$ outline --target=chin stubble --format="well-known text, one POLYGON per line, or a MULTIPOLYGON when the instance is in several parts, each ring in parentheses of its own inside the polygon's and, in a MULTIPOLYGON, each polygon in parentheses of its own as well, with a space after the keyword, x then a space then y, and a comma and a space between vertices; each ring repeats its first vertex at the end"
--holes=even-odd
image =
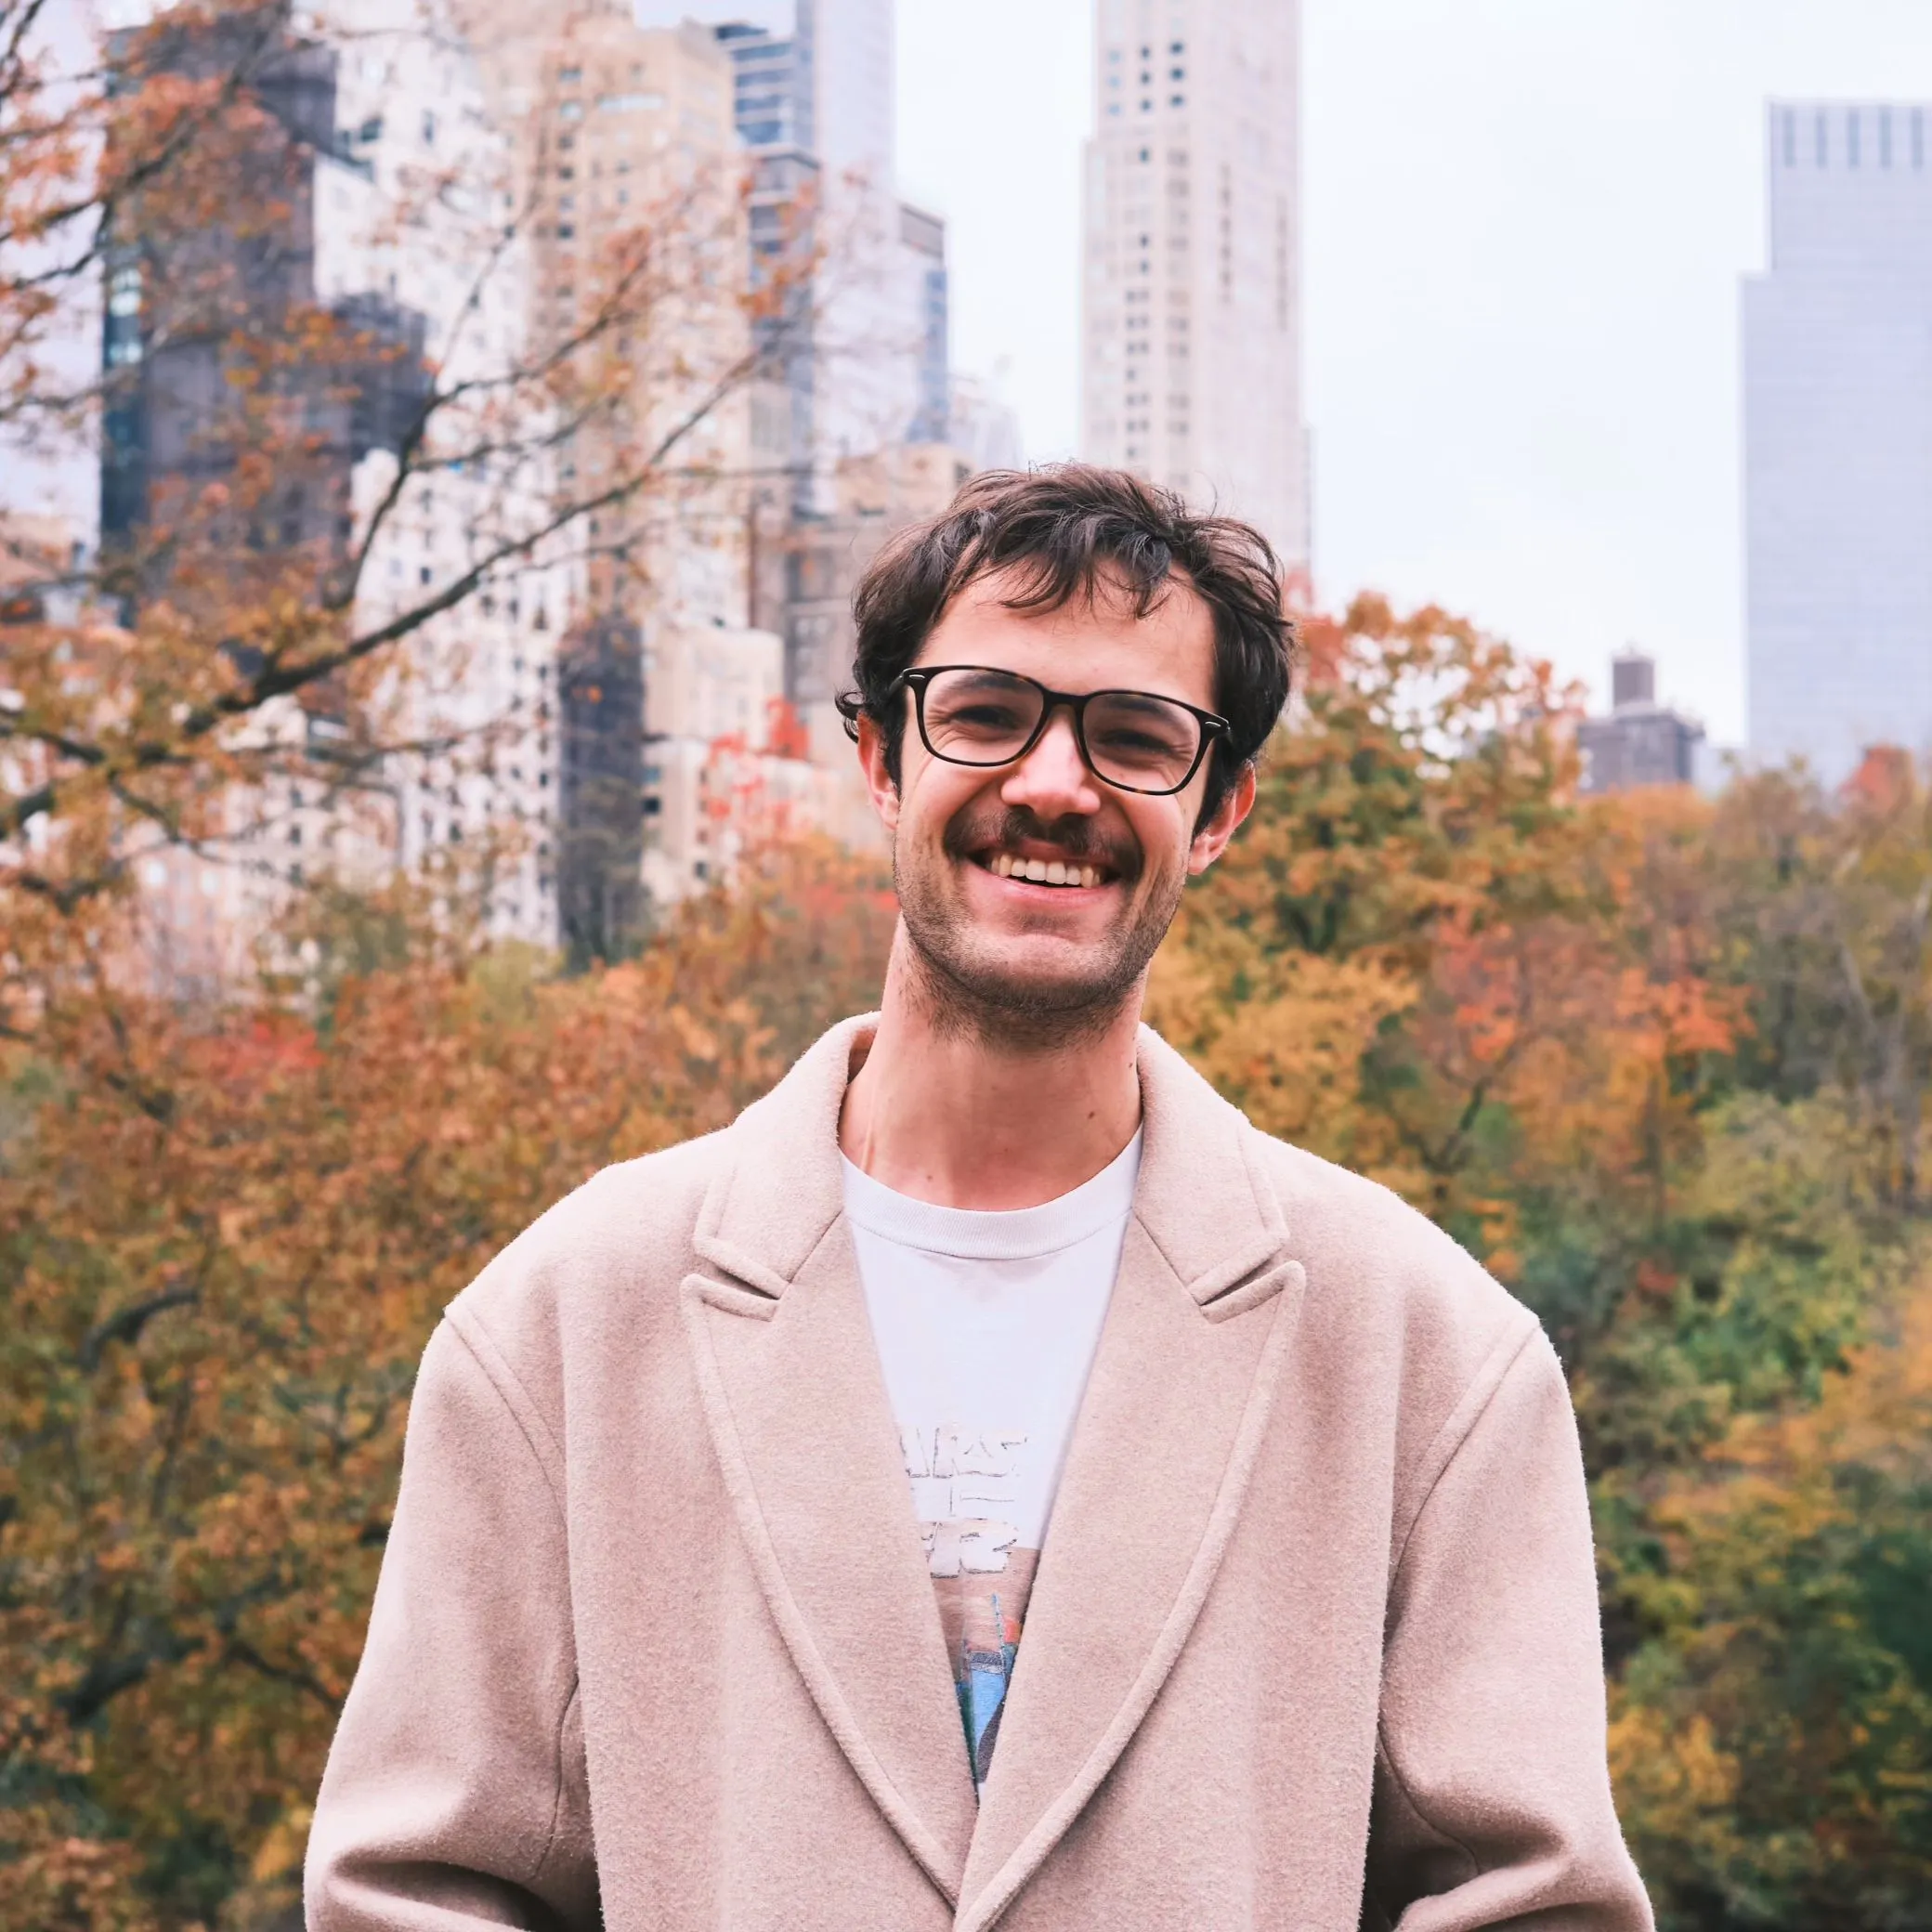
MULTIPOLYGON (((1104 1035, 1135 995, 1181 902, 1185 874, 1151 894, 1138 911, 1106 935, 1091 972, 1060 979, 1035 979, 1012 971, 976 946, 974 926, 948 885, 947 865, 973 863, 965 851, 981 837, 972 827, 950 827, 936 867, 908 863, 896 843, 893 855, 894 881, 908 945, 905 961, 912 992, 936 1032, 1013 1051, 1046 1051, 1078 1044, 1104 1035)), ((1085 826, 1069 834, 1009 819, 1001 838, 1049 837, 1076 855, 1126 859, 1128 855, 1100 853, 1085 842, 1085 826)), ((1129 891, 1139 871, 1139 854, 1116 867, 1129 891)))

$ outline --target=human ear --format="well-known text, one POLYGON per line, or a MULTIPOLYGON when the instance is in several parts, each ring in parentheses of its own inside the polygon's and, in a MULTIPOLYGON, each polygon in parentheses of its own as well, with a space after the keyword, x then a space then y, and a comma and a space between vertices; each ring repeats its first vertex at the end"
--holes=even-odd
POLYGON ((900 802, 899 791, 889 773, 885 736, 877 720, 863 711, 857 720, 857 753, 872 805, 888 832, 895 832, 899 816, 900 802))
POLYGON ((1187 869, 1191 876, 1202 875, 1219 857, 1237 829, 1252 810, 1257 797, 1257 780, 1252 763, 1243 764, 1236 778, 1210 818, 1195 833, 1189 848, 1187 869))

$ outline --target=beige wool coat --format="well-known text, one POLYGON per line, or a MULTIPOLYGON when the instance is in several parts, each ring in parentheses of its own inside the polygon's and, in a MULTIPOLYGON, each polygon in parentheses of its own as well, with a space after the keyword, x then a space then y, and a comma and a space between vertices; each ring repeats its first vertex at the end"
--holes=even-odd
POLYGON ((307 1858, 311 1932, 453 1932, 488 1924, 633 1932, 1203 1932, 1508 1927, 1635 1932, 1651 1921, 1612 1808, 1591 1538, 1573 1410, 1539 1325, 1449 1239, 1384 1190, 1259 1133, 1151 1032, 1142 1032, 1143 1155, 1119 1273, 1042 1553, 988 1784, 976 1805, 951 1675, 843 1213, 835 1124, 863 1020, 835 1028, 728 1130, 604 1172, 540 1220, 457 1299, 427 1348, 410 1420, 402 1484, 362 1661, 326 1769, 307 1858))

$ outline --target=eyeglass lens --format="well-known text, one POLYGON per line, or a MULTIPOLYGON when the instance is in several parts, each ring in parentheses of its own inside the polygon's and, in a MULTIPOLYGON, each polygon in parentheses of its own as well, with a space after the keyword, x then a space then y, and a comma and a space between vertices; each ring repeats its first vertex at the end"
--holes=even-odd
MULTIPOLYGON (((1018 757, 1037 730, 1047 699, 1040 688, 1025 679, 993 671, 956 668, 939 672, 926 683, 923 703, 923 734, 933 755, 959 764, 993 766, 1018 757)), ((1153 694, 1109 690, 1092 695, 1085 705, 1083 729, 1089 759, 1097 776, 1124 789, 1156 792, 1177 788, 1186 780, 1199 755, 1202 726, 1188 709, 1153 694)))

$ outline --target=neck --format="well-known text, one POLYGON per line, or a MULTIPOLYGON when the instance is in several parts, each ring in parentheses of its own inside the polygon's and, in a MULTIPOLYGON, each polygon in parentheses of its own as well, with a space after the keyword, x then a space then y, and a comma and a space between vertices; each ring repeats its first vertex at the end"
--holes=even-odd
POLYGON ((964 1025, 943 1006, 944 995, 925 984, 902 927, 894 942, 879 1026, 868 1052, 848 1087, 839 1129, 844 1155, 883 1186, 935 1205, 983 1210, 1018 1209, 1051 1201, 1092 1178, 1122 1152, 1140 1125, 1141 1103, 1136 1061, 1141 987, 1111 1016, 1069 1015, 1063 1043, 1048 1045, 1035 1027, 1021 1025, 1004 1039, 983 1020, 964 1025))

